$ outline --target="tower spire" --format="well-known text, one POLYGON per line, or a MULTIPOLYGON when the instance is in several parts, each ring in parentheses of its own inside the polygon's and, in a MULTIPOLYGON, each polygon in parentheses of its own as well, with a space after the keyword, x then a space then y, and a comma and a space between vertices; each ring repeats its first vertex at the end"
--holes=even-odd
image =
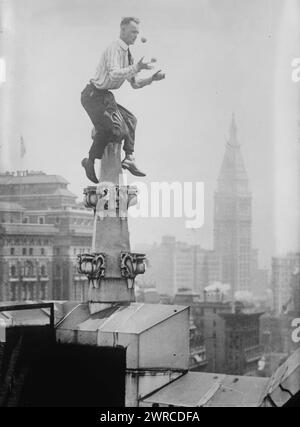
POLYGON ((241 151, 241 148, 237 140, 237 129, 234 112, 233 112, 230 127, 229 138, 225 148, 225 152, 218 180, 217 190, 215 193, 214 228, 214 248, 219 264, 219 275, 221 282, 231 284, 232 294, 239 290, 251 290, 251 256, 252 251, 251 240, 251 193, 248 187, 248 179, 241 151))
POLYGON ((239 146, 237 139, 237 127, 235 118, 235 114, 236 113, 232 112, 232 117, 230 129, 229 134, 229 139, 228 144, 232 146, 239 146))
POLYGON ((237 134, 237 127, 234 113, 232 113, 232 118, 229 130, 229 137, 225 148, 225 152, 219 176, 218 181, 218 190, 229 192, 243 191, 248 192, 248 180, 242 156, 240 144, 238 143, 237 134))

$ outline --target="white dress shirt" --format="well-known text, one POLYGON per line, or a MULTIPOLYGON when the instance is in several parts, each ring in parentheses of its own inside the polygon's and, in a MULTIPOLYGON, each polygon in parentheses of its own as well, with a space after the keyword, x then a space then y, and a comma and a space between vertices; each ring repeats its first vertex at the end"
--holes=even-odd
POLYGON ((151 77, 143 79, 135 79, 138 72, 137 64, 129 65, 128 52, 129 47, 123 40, 119 39, 114 42, 105 50, 100 59, 100 61, 97 67, 95 77, 90 80, 93 85, 99 89, 105 89, 109 90, 118 89, 123 84, 125 80, 128 80, 133 88, 140 88, 151 83, 152 81, 151 77))

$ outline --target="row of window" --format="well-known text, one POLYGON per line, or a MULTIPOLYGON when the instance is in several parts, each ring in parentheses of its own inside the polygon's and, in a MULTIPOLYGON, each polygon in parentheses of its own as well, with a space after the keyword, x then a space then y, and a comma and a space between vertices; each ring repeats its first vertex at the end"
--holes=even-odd
MULTIPOLYGON (((73 219, 71 222, 72 224, 77 225, 81 225, 92 226, 93 224, 93 220, 79 219, 73 219)), ((45 224, 45 217, 40 216, 39 218, 38 216, 38 224, 45 224)), ((25 225, 26 224, 30 223, 30 218, 27 216, 25 216, 22 221, 25 225)), ((55 223, 58 224, 60 224, 60 218, 58 217, 55 218, 55 223)))
MULTIPOLYGON (((45 248, 40 248, 39 252, 38 249, 34 250, 34 248, 22 248, 22 255, 25 256, 30 255, 28 256, 38 255, 45 256, 46 254, 45 248)), ((10 249, 10 255, 16 255, 16 248, 12 247, 10 249)))
MULTIPOLYGON (((45 248, 29 248, 23 247, 21 251, 22 256, 28 256, 26 255, 33 256, 46 256, 47 253, 45 248)), ((89 248, 74 248, 73 250, 73 254, 75 255, 85 253, 90 253, 91 249, 89 248)), ((13 256, 17 255, 17 251, 15 247, 11 247, 10 250, 10 255, 13 256)), ((59 254, 60 256, 61 252, 60 248, 54 248, 54 255, 58 256, 59 254)))
POLYGON ((48 246, 52 245, 52 241, 49 239, 43 239, 37 238, 39 239, 29 238, 22 238, 24 239, 18 238, 5 238, 3 242, 4 247, 5 246, 12 246, 10 247, 19 246, 40 246, 38 247, 44 246, 48 246))
MULTIPOLYGON (((45 217, 38 217, 38 224, 43 225, 41 224, 45 224, 45 217)), ((25 224, 27 224, 31 221, 29 221, 29 217, 25 216, 27 217, 24 217, 22 222, 25 224)))
MULTIPOLYGON (((10 276, 13 277, 18 277, 20 273, 22 277, 35 277, 37 273, 37 270, 35 265, 31 262, 27 261, 25 264, 18 269, 16 265, 11 265, 9 271, 10 276)), ((43 277, 47 276, 47 266, 43 265, 39 267, 39 274, 43 277)))
POLYGON ((91 226, 93 225, 93 221, 91 220, 77 219, 75 219, 71 222, 75 225, 82 225, 91 226))
POLYGON ((28 283, 24 283, 21 285, 13 283, 10 283, 8 288, 6 291, 7 296, 7 300, 14 301, 21 301, 41 299, 43 300, 48 298, 48 291, 46 283, 42 283, 37 286, 34 284, 28 283))

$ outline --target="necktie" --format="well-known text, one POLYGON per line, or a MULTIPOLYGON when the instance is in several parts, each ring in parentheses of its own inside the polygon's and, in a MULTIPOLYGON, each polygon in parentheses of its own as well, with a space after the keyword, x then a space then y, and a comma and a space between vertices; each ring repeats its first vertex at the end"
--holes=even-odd
MULTIPOLYGON (((131 53, 129 47, 128 49, 128 62, 129 66, 132 65, 133 65, 133 61, 131 53)), ((135 77, 132 77, 131 80, 132 83, 136 82, 135 81, 135 77)))
POLYGON ((129 65, 133 65, 133 62, 131 53, 129 47, 128 50, 128 63, 129 65))

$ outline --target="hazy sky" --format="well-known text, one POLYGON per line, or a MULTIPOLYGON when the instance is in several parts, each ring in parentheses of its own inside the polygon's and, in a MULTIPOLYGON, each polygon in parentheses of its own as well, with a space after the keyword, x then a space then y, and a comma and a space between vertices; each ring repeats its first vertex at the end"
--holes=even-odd
POLYGON ((299 118, 299 86, 291 81, 291 59, 300 57, 299 16, 299 0, 110 0, 6 0, 4 18, 5 38, 2 43, 7 61, 7 82, 0 87, 2 115, 1 132, 2 147, 0 163, 2 169, 33 169, 61 175, 69 180, 71 190, 81 198, 82 189, 89 184, 80 165, 81 159, 87 154, 91 141, 90 137, 91 123, 80 103, 80 93, 94 73, 101 53, 110 42, 118 37, 120 17, 133 14, 141 19, 141 34, 148 38, 148 44, 133 46, 132 51, 136 59, 143 54, 156 57, 159 65, 166 73, 166 79, 140 90, 133 90, 127 83, 115 93, 118 102, 134 112, 138 119, 136 139, 136 155, 139 166, 147 172, 146 184, 155 181, 203 181, 205 186, 205 225, 195 234, 185 228, 183 219, 130 219, 131 238, 133 243, 159 241, 162 234, 175 234, 179 240, 196 241, 208 249, 212 243, 213 195, 225 148, 232 112, 236 115, 238 134, 253 196, 253 246, 259 248, 261 265, 269 264, 271 254, 299 249, 299 185, 299 149, 296 114, 299 118), (21 164, 19 153, 20 133, 24 137, 27 153, 21 164))

